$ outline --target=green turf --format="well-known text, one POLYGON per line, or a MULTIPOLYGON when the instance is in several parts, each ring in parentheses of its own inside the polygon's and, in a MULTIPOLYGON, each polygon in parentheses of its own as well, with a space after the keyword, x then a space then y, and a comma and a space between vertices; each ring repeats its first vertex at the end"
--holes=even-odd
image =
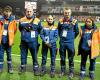
MULTIPOLYGON (((27 72, 25 74, 19 75, 18 72, 18 68, 20 65, 20 57, 18 57, 14 55, 12 57, 14 69, 14 74, 11 74, 13 75, 7 73, 7 69, 6 56, 5 58, 4 69, 3 73, 0 74, 0 80, 68 80, 68 76, 67 75, 63 77, 61 78, 58 77, 58 75, 60 71, 60 61, 57 60, 56 63, 56 74, 55 78, 50 78, 49 74, 50 68, 50 60, 48 59, 47 62, 47 74, 43 77, 39 77, 39 76, 37 77, 33 75, 32 68, 32 62, 31 58, 28 58, 27 72)), ((20 33, 18 30, 15 38, 15 42, 13 46, 12 53, 13 54, 15 54, 20 55, 20 51, 19 47, 20 43, 20 33)), ((78 80, 79 78, 79 74, 80 64, 79 62, 75 62, 75 75, 73 80, 78 80)), ((75 52, 76 52, 75 56, 75 60, 79 60, 80 62, 80 56, 77 56, 77 49, 78 51, 77 47, 78 49, 79 35, 75 40, 75 52)), ((99 80, 100 76, 99 77, 100 71, 100 64, 98 64, 96 65, 95 76, 95 80, 99 80)), ((88 71, 89 63, 87 63, 86 78, 85 80, 89 80, 88 73, 88 71)), ((38 56, 41 57, 41 45, 39 50, 38 56)), ((41 63, 41 59, 39 57, 38 61, 40 65, 41 63)), ((100 62, 100 57, 98 57, 97 60, 97 62, 100 62)), ((57 42, 57 47, 59 47, 59 39, 57 42)), ((57 59, 61 59, 59 57, 59 52, 57 55, 57 59)), ((67 73, 68 75, 68 62, 66 62, 67 64, 67 73)), ((39 43, 41 44, 41 40, 39 37, 39 43)), ((100 24, 97 24, 97 25, 99 29, 100 24)), ((48 56, 49 58, 50 54, 48 52, 48 56)), ((84 25, 80 23, 79 25, 84 25)), ((29 55, 30 57, 30 54, 29 55)))
MULTIPOLYGON (((28 58, 27 70, 28 71, 24 74, 19 75, 18 73, 18 69, 20 65, 20 57, 16 57, 15 55, 11 57, 13 57, 13 64, 14 70, 14 74, 11 74, 7 73, 7 65, 6 60, 5 58, 5 63, 3 73, 0 74, 0 80, 69 80, 68 77, 68 62, 65 63, 67 63, 67 67, 66 76, 63 77, 59 79, 58 75, 60 71, 60 62, 58 61, 56 61, 56 74, 55 78, 50 78, 49 74, 50 70, 50 60, 47 60, 47 74, 43 77, 38 76, 38 77, 33 75, 32 66, 32 59, 30 58, 28 58)), ((75 71, 74 80, 78 80, 79 78, 79 68, 80 64, 77 62, 75 62, 75 71)), ((100 68, 100 64, 98 64, 96 65, 95 76, 95 80, 99 80, 100 76, 99 78, 100 68)), ((87 68, 86 79, 84 80, 89 80, 88 73, 88 69, 89 65, 88 64, 90 63, 87 63, 87 68)), ((39 60, 39 65, 41 63, 41 59, 39 57, 38 62, 39 60)))

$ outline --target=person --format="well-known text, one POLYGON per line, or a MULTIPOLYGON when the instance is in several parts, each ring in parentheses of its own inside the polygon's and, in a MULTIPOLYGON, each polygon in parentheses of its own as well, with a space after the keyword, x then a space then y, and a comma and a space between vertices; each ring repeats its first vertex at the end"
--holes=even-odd
POLYGON ((17 25, 15 18, 14 20, 14 16, 12 16, 12 8, 10 6, 6 6, 5 8, 4 6, 3 14, 1 18, 0 19, 1 24, 0 27, 0 72, 4 71, 3 70, 4 56, 4 51, 6 51, 7 55, 8 70, 9 73, 13 73, 13 68, 12 63, 11 52, 12 46, 14 42, 14 38, 17 28, 16 23, 17 25))
POLYGON ((54 21, 54 19, 52 15, 49 15, 46 20, 46 21, 41 22, 42 29, 40 34, 42 41, 42 56, 41 71, 41 76, 43 76, 46 72, 46 65, 47 57, 48 49, 50 49, 51 64, 50 76, 53 77, 55 76, 55 64, 56 52, 57 54, 56 49, 56 43, 58 35, 58 31, 57 26, 58 28, 58 22, 56 21, 54 21))
POLYGON ((81 26, 80 29, 80 36, 81 38, 79 44, 79 50, 78 48, 79 53, 77 54, 81 55, 81 59, 80 70, 80 80, 84 80, 86 68, 86 62, 89 55, 90 64, 89 71, 90 80, 94 80, 94 73, 95 69, 96 57, 97 57, 99 53, 99 49, 100 35, 100 30, 98 29, 97 28, 93 20, 91 19, 93 18, 88 17, 85 22, 85 25, 81 26))
POLYGON ((29 49, 32 57, 33 63, 33 68, 34 74, 35 76, 39 75, 39 71, 38 73, 39 69, 39 67, 37 59, 38 46, 39 48, 38 43, 38 36, 41 29, 40 22, 40 20, 34 16, 33 6, 32 8, 32 6, 28 6, 25 10, 25 16, 24 17, 20 19, 19 24, 19 29, 21 33, 21 41, 20 45, 21 55, 21 61, 20 72, 18 73, 22 73, 26 71, 27 57, 28 53, 28 49, 29 49))
POLYGON ((71 16, 71 9, 67 8, 64 8, 64 17, 59 20, 59 24, 58 28, 59 32, 58 30, 60 38, 60 50, 59 48, 61 63, 61 71, 59 75, 60 78, 61 76, 65 75, 66 69, 66 49, 68 51, 68 55, 69 65, 69 76, 68 74, 69 78, 73 78, 74 66, 74 60, 73 62, 74 58, 75 51, 74 48, 74 40, 77 36, 79 32, 78 25, 78 21, 71 16))

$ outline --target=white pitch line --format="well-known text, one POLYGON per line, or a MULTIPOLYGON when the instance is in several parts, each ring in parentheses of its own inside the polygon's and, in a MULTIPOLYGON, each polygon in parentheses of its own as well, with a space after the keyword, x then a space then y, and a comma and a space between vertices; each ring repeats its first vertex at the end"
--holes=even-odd
MULTIPOLYGON (((82 61, 78 60, 74 60, 74 62, 80 63, 82 61)), ((20 55, 14 54, 11 55, 14 56, 20 57, 20 55)), ((56 58, 57 61, 60 61, 60 59, 56 58)), ((96 64, 100 64, 100 62, 96 62, 96 64)), ((42 59, 42 57, 37 57, 40 59, 42 59)), ((31 58, 31 56, 28 56, 28 58, 31 58)), ((50 58, 46 58, 49 60, 50 60, 50 58)), ((68 61, 68 59, 65 60, 68 61)), ((86 62, 89 63, 89 61, 86 62)))

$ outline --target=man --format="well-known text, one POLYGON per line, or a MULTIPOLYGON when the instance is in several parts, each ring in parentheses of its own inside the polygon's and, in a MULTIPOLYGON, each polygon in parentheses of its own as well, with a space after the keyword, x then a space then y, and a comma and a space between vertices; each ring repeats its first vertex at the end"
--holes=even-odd
POLYGON ((64 17, 60 19, 59 24, 59 28, 58 26, 59 30, 60 42, 60 51, 61 65, 61 71, 60 76, 63 76, 65 74, 66 68, 66 48, 68 53, 69 67, 69 78, 72 78, 73 77, 74 63, 73 61, 75 52, 74 47, 74 40, 77 36, 79 32, 78 28, 78 24, 77 20, 73 19, 73 17, 71 15, 71 9, 67 8, 65 8, 64 11, 64 17))
POLYGON ((51 15, 47 17, 46 21, 43 21, 42 24, 41 24, 43 28, 42 28, 40 36, 41 36, 42 40, 42 56, 41 71, 41 76, 43 76, 46 72, 46 63, 47 57, 48 49, 50 49, 51 63, 51 65, 50 76, 53 77, 55 76, 55 65, 56 51, 56 42, 58 35, 58 28, 57 30, 58 26, 58 22, 54 21, 53 15, 52 17, 51 15))
POLYGON ((2 24, 0 26, 0 71, 1 73, 3 69, 4 57, 4 51, 8 52, 7 53, 7 56, 8 70, 9 73, 13 73, 12 61, 11 56, 11 48, 13 44, 14 40, 14 37, 17 29, 16 22, 14 18, 15 17, 11 15, 12 13, 12 8, 9 6, 7 6, 4 8, 3 15, 0 20, 2 24))
POLYGON ((33 13, 33 7, 32 6, 28 6, 26 9, 25 13, 25 17, 21 18, 19 24, 19 29, 21 33, 21 42, 20 46, 21 54, 21 60, 20 73, 25 72, 26 71, 27 57, 28 53, 28 49, 29 49, 32 56, 33 63, 33 67, 34 75, 38 75, 38 70, 39 66, 37 61, 37 57, 38 43, 38 37, 40 29, 41 29, 39 25, 40 21, 40 20, 33 15, 34 11, 33 13))

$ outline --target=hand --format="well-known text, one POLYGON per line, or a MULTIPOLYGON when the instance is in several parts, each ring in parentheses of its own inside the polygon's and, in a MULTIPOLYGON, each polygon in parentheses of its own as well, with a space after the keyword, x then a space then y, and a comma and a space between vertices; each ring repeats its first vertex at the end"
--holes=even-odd
POLYGON ((48 43, 46 43, 45 42, 46 46, 50 48, 52 46, 48 43))
POLYGON ((75 25, 77 21, 76 19, 73 19, 72 22, 73 25, 75 25))

